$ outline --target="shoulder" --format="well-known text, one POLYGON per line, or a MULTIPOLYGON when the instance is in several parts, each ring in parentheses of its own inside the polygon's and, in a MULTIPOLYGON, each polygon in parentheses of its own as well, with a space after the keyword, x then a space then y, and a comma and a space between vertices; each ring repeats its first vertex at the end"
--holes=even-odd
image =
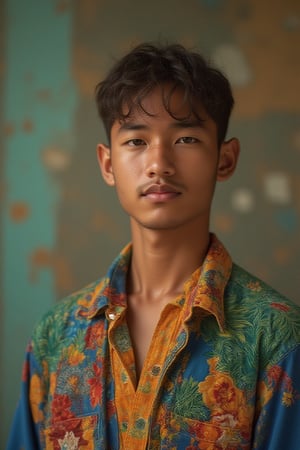
POLYGON ((230 279, 227 286, 227 290, 230 295, 236 296, 239 302, 255 302, 256 307, 262 308, 262 309, 271 307, 278 312, 286 312, 289 310, 295 310, 296 313, 300 314, 300 307, 260 279, 234 263, 233 265, 230 279))
POLYGON ((52 307, 40 320, 35 327, 32 336, 32 349, 40 347, 44 342, 48 348, 57 346, 60 342, 64 341, 69 337, 75 334, 78 330, 87 326, 87 322, 86 314, 81 314, 82 311, 86 311, 93 306, 97 293, 102 287, 105 280, 104 278, 90 284, 61 300, 52 307))
POLYGON ((232 273, 225 292, 225 300, 226 318, 232 327, 237 319, 243 318, 246 327, 248 331, 248 339, 260 347, 262 354, 265 354, 269 363, 276 363, 300 345, 300 306, 291 301, 264 282, 237 265, 233 264, 232 273))

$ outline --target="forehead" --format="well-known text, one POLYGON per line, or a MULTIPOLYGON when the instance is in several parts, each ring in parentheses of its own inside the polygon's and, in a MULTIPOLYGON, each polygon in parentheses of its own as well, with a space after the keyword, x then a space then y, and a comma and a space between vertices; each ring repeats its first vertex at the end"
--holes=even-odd
POLYGON ((180 121, 191 119, 198 119, 202 120, 208 118, 208 114, 199 99, 191 98, 186 93, 183 88, 178 87, 174 87, 174 85, 166 84, 154 88, 144 96, 136 95, 131 101, 124 104, 122 110, 122 121, 130 121, 140 117, 155 117, 160 118, 164 116, 180 121))

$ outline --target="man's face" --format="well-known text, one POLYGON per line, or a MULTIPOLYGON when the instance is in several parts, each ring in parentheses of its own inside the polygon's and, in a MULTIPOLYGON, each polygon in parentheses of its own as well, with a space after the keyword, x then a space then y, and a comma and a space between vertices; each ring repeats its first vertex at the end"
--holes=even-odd
MULTIPOLYGON (((131 113, 129 118, 122 122, 116 121, 111 129, 111 148, 100 145, 98 149, 99 161, 104 178, 109 185, 115 185, 121 205, 130 217, 132 225, 159 230, 183 227, 193 222, 201 227, 208 226, 211 205, 223 150, 218 148, 216 123, 200 108, 197 112, 201 120, 193 116, 183 120, 176 120, 166 111, 162 101, 161 87, 157 87, 142 102, 144 111, 138 108, 131 113)), ((184 102, 182 92, 178 89, 172 95, 170 109, 175 117, 189 117, 189 106, 184 102)))

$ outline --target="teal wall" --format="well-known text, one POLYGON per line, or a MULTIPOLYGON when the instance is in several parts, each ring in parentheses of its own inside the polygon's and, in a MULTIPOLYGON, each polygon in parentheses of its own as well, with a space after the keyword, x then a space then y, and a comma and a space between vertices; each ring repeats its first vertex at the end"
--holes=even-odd
POLYGON ((5 6, 4 58, 3 63, 4 68, 2 105, 3 115, 3 147, 4 151, 1 181, 3 204, 2 235, 2 309, 1 326, 2 332, 1 349, 2 425, 5 432, 11 417, 11 412, 15 405, 20 375, 20 363, 24 354, 24 345, 36 320, 57 299, 53 272, 47 264, 56 243, 58 225, 57 216, 61 193, 60 183, 53 175, 47 166, 48 153, 55 148, 63 149, 61 157, 70 157, 72 150, 72 137, 77 95, 76 86, 72 79, 72 11, 62 14, 57 14, 52 2, 25 1, 11 0, 5 6))
POLYGON ((34 324, 49 307, 65 295, 102 275, 113 257, 129 238, 128 222, 118 206, 115 193, 102 183, 97 168, 95 154, 96 143, 105 138, 96 114, 93 98, 94 87, 115 58, 140 41, 162 39, 174 40, 201 50, 227 73, 233 85, 236 102, 230 133, 238 136, 243 147, 238 171, 234 179, 218 186, 212 217, 212 229, 222 238, 237 262, 264 279, 283 293, 300 303, 300 243, 299 234, 300 206, 300 6, 298 1, 274 2, 219 0, 153 1, 146 3, 135 0, 88 1, 48 0, 7 0, 0 3, 0 131, 1 267, 1 328, 1 411, 0 448, 4 447, 7 432, 18 397, 21 369, 25 347, 34 324))

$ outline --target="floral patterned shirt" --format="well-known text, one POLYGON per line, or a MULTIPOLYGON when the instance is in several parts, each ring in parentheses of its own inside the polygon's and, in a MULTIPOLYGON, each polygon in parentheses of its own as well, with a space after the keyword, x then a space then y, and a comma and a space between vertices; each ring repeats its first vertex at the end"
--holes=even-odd
POLYGON ((300 449, 300 309, 262 282, 233 263, 226 250, 215 236, 211 234, 211 244, 204 263, 186 282, 183 294, 166 305, 160 316, 140 378, 137 383, 133 350, 126 322, 126 275, 131 255, 130 244, 125 248, 112 265, 106 277, 69 297, 55 306, 36 327, 28 350, 23 374, 22 393, 15 417, 8 446, 9 450, 27 449, 72 450, 80 449, 141 450, 145 449, 188 450, 235 450, 240 449, 277 450, 300 449))

